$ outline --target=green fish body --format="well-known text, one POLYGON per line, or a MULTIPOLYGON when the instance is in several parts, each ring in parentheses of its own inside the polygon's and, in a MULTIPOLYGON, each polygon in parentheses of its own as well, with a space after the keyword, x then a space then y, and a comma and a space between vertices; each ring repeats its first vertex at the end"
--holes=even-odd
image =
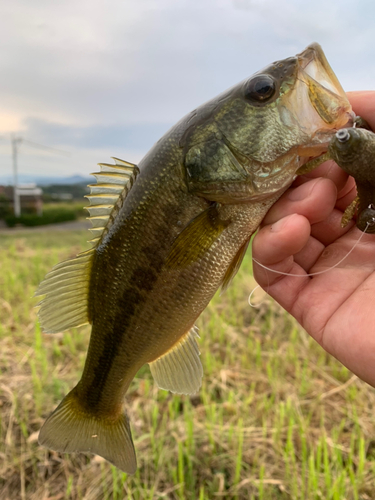
POLYGON ((91 219, 94 233, 93 248, 55 267, 40 285, 36 295, 45 295, 39 314, 43 329, 51 333, 88 323, 93 326, 82 378, 46 421, 40 432, 39 443, 61 452, 91 451, 102 456, 124 471, 135 473, 136 459, 129 425, 124 408, 124 397, 131 381, 142 366, 148 363, 158 386, 176 393, 192 394, 199 390, 203 373, 197 343, 195 321, 219 287, 226 288, 239 268, 251 237, 272 205, 290 185, 298 168, 326 151, 330 139, 336 130, 351 123, 353 114, 343 91, 318 44, 313 44, 299 55, 274 63, 186 116, 159 140, 138 166, 116 159, 114 165, 103 164, 89 195, 91 219))

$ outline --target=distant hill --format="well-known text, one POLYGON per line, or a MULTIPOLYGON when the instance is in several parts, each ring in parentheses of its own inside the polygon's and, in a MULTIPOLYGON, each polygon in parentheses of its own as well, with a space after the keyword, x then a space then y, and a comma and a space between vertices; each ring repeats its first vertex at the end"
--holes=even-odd
MULTIPOLYGON (((66 177, 53 177, 41 176, 25 175, 21 174, 18 178, 18 184, 27 183, 35 183, 39 186, 54 185, 62 185, 87 184, 95 182, 94 178, 88 176, 86 177, 79 175, 74 175, 66 177)), ((6 185, 13 184, 13 178, 9 176, 0 176, 0 185, 6 185)))

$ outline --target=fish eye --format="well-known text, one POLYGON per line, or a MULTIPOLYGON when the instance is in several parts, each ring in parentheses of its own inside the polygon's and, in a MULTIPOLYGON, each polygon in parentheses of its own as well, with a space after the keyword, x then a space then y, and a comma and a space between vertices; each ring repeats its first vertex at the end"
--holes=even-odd
POLYGON ((264 102, 271 98, 274 94, 276 90, 276 85, 274 80, 271 76, 267 75, 257 75, 248 82, 245 89, 245 98, 251 100, 260 102, 264 102))

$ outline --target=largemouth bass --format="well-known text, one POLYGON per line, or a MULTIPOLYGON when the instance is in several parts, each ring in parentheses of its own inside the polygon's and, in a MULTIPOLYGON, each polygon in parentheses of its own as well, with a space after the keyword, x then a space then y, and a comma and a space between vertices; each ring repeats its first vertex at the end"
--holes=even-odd
POLYGON ((39 436, 40 444, 61 452, 89 451, 100 455, 124 471, 133 474, 136 469, 136 458, 129 425, 124 408, 124 396, 137 371, 147 362, 158 387, 177 393, 193 394, 199 389, 203 373, 197 342, 196 320, 219 287, 226 288, 239 268, 251 236, 260 224, 266 213, 291 183, 298 168, 326 151, 330 139, 339 128, 352 125, 353 115, 350 105, 320 46, 315 43, 296 56, 275 62, 187 115, 160 139, 138 165, 115 159, 115 164, 100 164, 102 170, 96 174, 97 183, 91 187, 89 210, 94 231, 93 248, 53 268, 38 288, 37 295, 46 295, 38 313, 45 332, 58 332, 87 323, 93 326, 82 378, 44 423, 39 436))

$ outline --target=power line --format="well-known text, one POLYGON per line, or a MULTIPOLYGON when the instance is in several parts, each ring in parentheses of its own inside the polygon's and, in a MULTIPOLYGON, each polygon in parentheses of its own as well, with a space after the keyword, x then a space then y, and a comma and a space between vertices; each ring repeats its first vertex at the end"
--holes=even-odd
MULTIPOLYGON (((35 148, 44 150, 56 153, 65 156, 70 157, 72 153, 63 150, 42 144, 23 138, 22 139, 22 143, 29 145, 35 148)), ((0 140, 12 141, 14 134, 10 133, 8 137, 5 135, 0 135, 0 140)))
POLYGON ((44 150, 53 152, 61 155, 70 157, 71 155, 71 153, 52 147, 43 145, 26 139, 23 139, 23 142, 33 147, 44 150))

